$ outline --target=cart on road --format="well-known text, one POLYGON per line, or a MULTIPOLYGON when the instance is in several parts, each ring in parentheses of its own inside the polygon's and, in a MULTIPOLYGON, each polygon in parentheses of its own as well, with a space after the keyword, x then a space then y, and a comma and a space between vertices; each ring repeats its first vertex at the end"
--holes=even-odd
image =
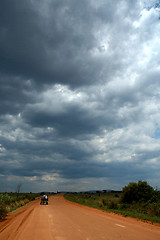
POLYGON ((48 205, 48 197, 45 195, 44 194, 41 198, 41 200, 40 205, 44 205, 44 204, 48 205))

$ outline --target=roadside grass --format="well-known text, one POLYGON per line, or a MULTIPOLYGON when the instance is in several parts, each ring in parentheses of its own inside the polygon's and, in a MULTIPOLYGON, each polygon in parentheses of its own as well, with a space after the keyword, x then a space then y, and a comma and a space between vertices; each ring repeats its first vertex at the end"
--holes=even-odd
POLYGON ((86 193, 68 193, 64 195, 65 198, 70 201, 74 202, 91 207, 105 210, 109 210, 108 205, 117 204, 118 204, 119 196, 118 194, 112 193, 108 192, 110 193, 92 193, 94 194, 86 193))
POLYGON ((120 214, 126 217, 130 217, 139 219, 144 221, 148 221, 154 223, 160 223, 160 202, 156 203, 152 203, 148 202, 144 203, 144 202, 140 203, 135 202, 131 204, 122 203, 121 200, 121 192, 108 192, 104 193, 102 192, 100 193, 68 193, 64 195, 65 198, 70 201, 74 202, 91 207, 99 209, 110 212, 113 212, 117 214, 120 214))
POLYGON ((6 217, 7 213, 17 209, 18 208, 25 205, 26 204, 31 201, 37 199, 35 198, 39 197, 39 194, 31 193, 0 193, 0 221, 4 220, 6 217))

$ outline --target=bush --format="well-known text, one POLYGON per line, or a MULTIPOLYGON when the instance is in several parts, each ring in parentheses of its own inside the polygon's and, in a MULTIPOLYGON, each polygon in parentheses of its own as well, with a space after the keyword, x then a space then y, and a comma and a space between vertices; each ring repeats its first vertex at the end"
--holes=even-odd
POLYGON ((13 201, 14 203, 14 198, 9 195, 10 194, 4 193, 6 194, 1 194, 0 197, 0 203, 3 204, 8 205, 12 203, 13 201))
POLYGON ((109 203, 108 202, 106 199, 102 199, 103 206, 105 206, 109 203))
POLYGON ((124 187, 122 190, 121 202, 124 203, 141 202, 147 201, 151 199, 153 199, 152 198, 154 194, 154 189, 150 186, 144 181, 140 181, 137 183, 132 183, 134 182, 129 183, 129 185, 124 187))
POLYGON ((129 206, 131 205, 124 203, 120 204, 120 205, 119 209, 124 210, 129 209, 129 206))
POLYGON ((114 195, 116 196, 114 197, 119 198, 119 195, 117 194, 114 195))
POLYGON ((108 206, 109 209, 118 209, 118 206, 117 202, 113 201, 109 201, 108 206))
POLYGON ((99 201, 99 205, 100 207, 104 207, 103 202, 101 201, 99 201))
POLYGON ((35 194, 29 193, 31 194, 25 193, 0 193, 0 220, 4 220, 6 215, 8 212, 13 210, 19 207, 24 205, 30 201, 34 200, 38 195, 39 194, 35 194))
POLYGON ((0 204, 0 220, 4 220, 7 214, 7 212, 8 212, 6 207, 2 204, 0 204))
POLYGON ((147 209, 147 213, 151 216, 155 216, 160 217, 160 203, 152 203, 148 205, 147 209))
POLYGON ((160 191, 155 190, 153 195, 150 201, 151 202, 159 202, 160 200, 160 191))

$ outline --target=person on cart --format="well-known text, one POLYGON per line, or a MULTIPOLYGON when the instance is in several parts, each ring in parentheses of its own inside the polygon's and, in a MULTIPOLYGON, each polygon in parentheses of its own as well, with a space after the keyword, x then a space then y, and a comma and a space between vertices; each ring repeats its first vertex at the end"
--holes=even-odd
POLYGON ((48 196, 46 194, 45 197, 46 204, 48 204, 48 196))
POLYGON ((45 202, 47 206, 48 204, 48 199, 47 195, 42 195, 40 204, 45 204, 45 202))

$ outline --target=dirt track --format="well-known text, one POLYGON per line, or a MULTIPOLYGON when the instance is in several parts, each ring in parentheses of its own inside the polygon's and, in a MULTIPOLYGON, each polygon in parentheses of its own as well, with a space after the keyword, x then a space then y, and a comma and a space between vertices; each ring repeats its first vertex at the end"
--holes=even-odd
POLYGON ((94 209, 78 205, 67 201, 60 195, 56 195, 55 197, 50 197, 48 206, 39 204, 39 201, 35 201, 28 205, 23 207, 9 215, 6 221, 0 223, 0 239, 7 240, 77 240, 120 240, 160 240, 160 227, 133 219, 127 218, 113 214, 107 213, 94 209))

